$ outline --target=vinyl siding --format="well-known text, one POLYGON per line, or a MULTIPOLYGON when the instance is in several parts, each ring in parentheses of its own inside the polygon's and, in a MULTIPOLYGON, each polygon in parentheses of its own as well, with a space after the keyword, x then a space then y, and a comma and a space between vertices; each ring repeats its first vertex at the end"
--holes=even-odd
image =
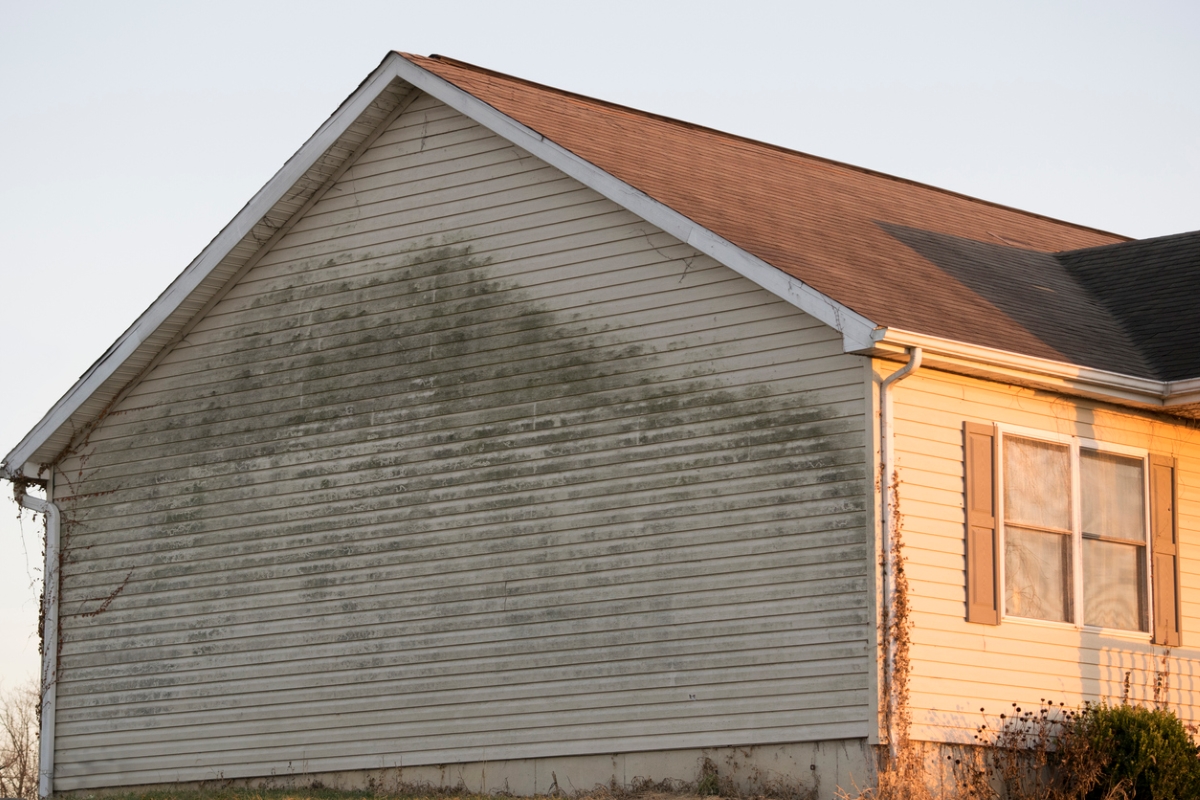
POLYGON ((992 724, 1000 712, 1011 713, 1013 703, 1035 710, 1041 700, 1078 706, 1085 700, 1121 701, 1126 673, 1133 702, 1152 702, 1156 676, 1168 671, 1166 701, 1187 722, 1200 720, 1194 683, 1200 675, 1200 433, 1189 424, 1093 402, 925 369, 899 384, 895 397, 895 428, 904 549, 913 615, 911 700, 915 738, 934 741, 970 741, 986 710, 992 724), (1124 445, 1176 457, 1181 550, 1182 646, 1171 651, 1150 645, 1148 634, 1086 632, 1069 625, 1005 618, 999 626, 966 623, 963 496, 963 421, 1010 425, 1124 445))
POLYGON ((862 360, 842 353, 839 334, 429 98, 421 97, 55 471, 55 494, 66 516, 56 778, 59 789, 575 754, 866 737, 871 717, 869 474, 862 360))

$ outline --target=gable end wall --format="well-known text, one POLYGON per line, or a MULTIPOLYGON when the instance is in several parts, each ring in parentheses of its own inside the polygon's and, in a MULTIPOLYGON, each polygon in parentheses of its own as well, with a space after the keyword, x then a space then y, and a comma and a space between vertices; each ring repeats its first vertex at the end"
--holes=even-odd
POLYGON ((550 756, 865 738, 871 727, 869 494, 863 361, 841 352, 841 335, 426 96, 421 97, 56 470, 54 493, 66 517, 56 775, 57 790, 550 756))

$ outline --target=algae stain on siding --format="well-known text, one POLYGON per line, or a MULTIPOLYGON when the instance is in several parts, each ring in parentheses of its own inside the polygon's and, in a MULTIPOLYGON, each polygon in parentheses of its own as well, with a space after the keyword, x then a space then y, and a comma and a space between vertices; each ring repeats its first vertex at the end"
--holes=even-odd
POLYGON ((128 398, 129 408, 152 409, 109 420, 91 444, 70 504, 77 529, 64 610, 92 608, 132 568, 127 587, 98 616, 65 615, 60 723, 64 780, 137 782, 128 776, 200 774, 234 761, 259 774, 319 744, 325 769, 352 769, 403 756, 406 763, 573 752, 600 738, 613 748, 700 746, 719 740, 771 741, 866 735, 867 725, 866 478, 861 367, 837 348, 838 336, 794 314, 748 313, 743 298, 753 287, 698 292, 723 269, 710 262, 670 263, 667 244, 621 255, 626 282, 598 288, 584 246, 561 231, 539 249, 563 254, 553 281, 531 273, 529 243, 481 245, 491 233, 465 225, 450 235, 413 236, 393 253, 377 245, 267 265, 213 314, 215 319, 128 398), (99 741, 124 753, 119 763, 95 760, 99 741), (642 287, 666 276, 671 284, 644 301, 642 287), (285 286, 270 271, 293 270, 285 286))

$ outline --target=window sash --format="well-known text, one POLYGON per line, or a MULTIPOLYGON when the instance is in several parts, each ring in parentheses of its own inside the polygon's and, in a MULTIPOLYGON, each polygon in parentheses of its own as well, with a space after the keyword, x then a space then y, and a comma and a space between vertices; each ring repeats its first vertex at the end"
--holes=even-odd
MULTIPOLYGON (((999 574, 1003 618, 1043 620, 1053 624, 1068 624, 1078 628, 1114 630, 1149 635, 1149 611, 1153 606, 1149 551, 1149 468, 1147 451, 1073 436, 997 424, 998 475, 997 514, 1001 539, 999 574), (1006 505, 1006 482, 1009 470, 1005 440, 1010 437, 1035 440, 1069 448, 1070 482, 1068 492, 1071 530, 1010 520, 1006 505), (1141 464, 1141 537, 1135 541, 1126 534, 1083 532, 1081 450, 1094 452, 1104 457, 1122 457, 1141 464), (1063 613, 1058 613, 1057 597, 1049 597, 1051 613, 1023 614, 1029 607, 1028 597, 1019 611, 1010 583, 1009 531, 1014 528, 1031 533, 1064 535, 1068 540, 1069 568, 1063 567, 1063 613), (1096 552, 1106 549, 1101 544, 1136 548, 1131 557, 1136 561, 1136 586, 1126 587, 1136 594, 1136 611, 1127 591, 1124 601, 1119 586, 1104 594, 1103 581, 1092 580, 1098 585, 1089 589, 1085 573, 1096 569, 1096 552), (1086 542, 1094 542, 1093 553, 1085 558, 1086 542), (1127 624, 1136 620, 1134 627, 1113 627, 1112 622, 1127 624), (1106 603, 1109 611, 1099 611, 1106 603)), ((1016 575, 1018 582, 1029 576, 1016 575)), ((1127 578, 1130 570, 1123 568, 1127 578)))
POLYGON ((1085 535, 1092 534, 1102 538, 1122 540, 1134 543, 1144 543, 1146 538, 1146 465, 1144 459, 1135 459, 1130 456, 1081 447, 1079 451, 1080 463, 1081 530, 1085 535))
POLYGON ((1083 556, 1085 575, 1083 617, 1087 626, 1146 632, 1148 621, 1146 598, 1147 581, 1145 575, 1146 547, 1136 543, 1086 538, 1083 543, 1083 556), (1089 562, 1099 561, 1109 562, 1098 566, 1095 571, 1102 569, 1110 576, 1105 580, 1087 580, 1089 562))
POLYGON ((1003 518, 1006 523, 1069 532, 1073 530, 1074 499, 1069 491, 1065 494, 1056 488, 1064 483, 1069 487, 1072 481, 1073 453, 1070 445, 1017 435, 1011 435, 1003 438, 1001 450, 1005 484, 1003 495, 1003 518))
POLYGON ((1005 584, 1005 606, 1008 613, 1023 617, 1056 622, 1070 622, 1074 619, 1073 564, 1073 546, 1070 532, 1065 533, 1040 531, 1009 524, 1005 530, 1004 557, 1007 580, 1005 584))

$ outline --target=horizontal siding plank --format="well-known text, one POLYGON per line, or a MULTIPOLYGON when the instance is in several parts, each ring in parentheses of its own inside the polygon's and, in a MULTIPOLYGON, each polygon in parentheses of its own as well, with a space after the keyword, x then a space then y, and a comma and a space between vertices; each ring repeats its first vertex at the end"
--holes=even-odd
MULTIPOLYGON (((791 439, 775 447, 776 453, 764 452, 761 460, 736 462, 719 451, 709 457, 697 457, 694 451, 687 453, 690 457, 676 464, 665 464, 673 471, 702 468, 734 463, 732 474, 765 475, 780 473, 805 473, 787 479, 787 485, 798 488, 862 479, 865 469, 859 454, 851 449, 813 452, 798 449, 791 439)), ((129 565, 121 562, 120 558, 134 558, 139 566, 166 565, 183 560, 201 563, 220 556, 244 558, 250 553, 263 551, 257 542, 249 546, 239 546, 236 555, 229 553, 227 542, 205 548, 189 541, 187 558, 172 557, 177 543, 161 547, 157 558, 148 562, 142 540, 151 539, 152 534, 134 540, 105 538, 103 544, 92 547, 96 552, 87 570, 73 567, 69 572, 74 576, 106 571, 123 572, 129 565), (127 545, 118 553, 112 553, 113 545, 127 545)), ((523 472, 530 477, 540 473, 554 473, 550 484, 568 481, 572 487, 603 480, 606 476, 583 473, 565 476, 551 460, 541 467, 537 464, 522 464, 523 472)), ((643 449, 648 457, 632 463, 629 470, 612 476, 612 481, 624 476, 653 474, 665 467, 653 451, 653 445, 643 449)), ((272 536, 269 551, 285 552, 297 545, 311 547, 311 537, 288 544, 288 540, 272 536)), ((419 491, 423 481, 427 486, 442 485, 443 481, 432 477, 422 481, 420 475, 410 473, 405 491, 419 491)), ((725 443, 743 447, 747 444, 767 444, 761 432, 750 438, 737 438, 711 443, 715 447, 725 443)), ((340 481, 322 480, 328 488, 353 486, 340 475, 340 481)), ((480 481, 485 478, 477 473, 462 475, 460 483, 480 481)), ((228 494, 213 503, 231 503, 239 497, 228 494)), ((383 483, 389 480, 383 473, 376 482, 383 483)), ((622 482, 623 491, 631 491, 627 483, 622 482)), ((781 438, 784 433, 774 431, 774 438, 781 438)), ((709 480, 720 480, 720 476, 707 476, 709 480)), ((689 477, 688 482, 699 482, 689 477)))
MULTIPOLYGON (((447 546, 445 530, 455 529, 454 541, 471 541, 498 535, 498 522, 486 511, 472 515, 457 512, 452 519, 442 515, 407 516, 403 543, 395 541, 395 533, 385 525, 400 519, 376 518, 371 525, 360 525, 351 531, 310 524, 276 528, 270 536, 246 536, 247 527, 239 527, 234 534, 225 529, 168 538, 149 534, 118 542, 100 536, 88 547, 96 560, 127 558, 136 553, 153 560, 142 563, 168 564, 181 560, 205 560, 221 553, 240 558, 254 554, 318 547, 345 548, 351 541, 365 548, 383 547, 409 549, 447 546), (373 545, 380 540, 387 545, 373 545)), ((626 539, 633 516, 645 507, 639 506, 609 506, 605 520, 544 512, 537 517, 500 525, 506 534, 494 548, 538 547, 544 545, 546 536, 587 527, 589 539, 626 539)), ((744 514, 730 519, 703 519, 703 508, 680 515, 690 525, 701 523, 695 530, 723 530, 743 524, 765 524, 769 521, 786 521, 807 527, 821 519, 807 512, 803 519, 794 519, 785 513, 760 504, 744 506, 744 514)), ((849 450, 814 450, 811 457, 824 459, 820 466, 829 469, 841 464, 863 463, 859 453, 849 450)), ((669 535, 678 531, 676 518, 661 518, 648 528, 656 535, 669 535)), ((111 564, 71 565, 71 573, 113 569, 111 564)), ((252 528, 249 533, 263 533, 252 528)))
MULTIPOLYGON (((169 712, 151 716, 145 727, 129 733, 126 741, 148 740, 166 730, 170 736, 186 735, 190 738, 223 735, 218 727, 251 720, 258 728, 279 724, 299 726, 307 717, 322 717, 322 725, 362 712, 394 712, 412 708, 435 708, 439 706, 477 706, 482 702, 508 701, 545 702, 549 710, 568 693, 578 709, 629 704, 642 682, 638 675, 594 676, 588 682, 569 687, 557 682, 514 683, 474 685, 466 677, 459 686, 448 682, 412 681, 371 684, 369 693, 350 685, 357 692, 334 691, 334 687, 305 693, 310 699, 302 705, 277 696, 274 703, 262 704, 263 694, 248 694, 217 709, 207 700, 189 702, 172 699, 169 712)), ((654 689, 649 696, 670 700, 695 694, 706 699, 747 695, 769 683, 787 692, 798 681, 862 674, 862 648, 849 645, 834 646, 829 658, 746 666, 736 681, 725 672, 710 669, 688 671, 673 686, 654 689)), ((106 732, 119 707, 103 709, 107 714, 61 713, 57 733, 68 750, 74 740, 85 744, 89 734, 106 732)))
MULTIPOLYGON (((229 291, 230 305, 212 309, 215 313, 202 319, 189 342, 228 321, 228 314, 246 309, 261 294, 277 293, 290 287, 305 292, 310 285, 338 280, 357 279, 389 282, 415 272, 413 268, 453 261, 447 255, 461 252, 468 245, 473 258, 495 268, 514 261, 521 261, 522 284, 531 288, 561 280, 565 276, 586 286, 626 281, 621 271, 652 261, 654 257, 673 262, 678 277, 689 266, 678 259, 692 259, 693 268, 702 269, 716 265, 709 258, 665 234, 647 229, 639 219, 628 214, 608 213, 582 220, 542 227, 533 238, 525 226, 512 223, 482 233, 477 227, 469 245, 421 237, 406 239, 395 249, 352 250, 324 259, 301 259, 267 267, 260 265, 229 291), (384 259, 400 259, 402 263, 381 274, 378 268, 384 259), (447 251, 447 246, 459 245, 458 251, 447 251)), ((436 275, 439 287, 450 288, 475 279, 469 271, 441 271, 436 275)), ((226 331, 227 336, 237 336, 238 331, 226 331)), ((432 276, 423 276, 427 284, 432 276)))
MULTIPOLYGON (((502 395, 521 392, 519 405, 533 411, 532 405, 571 394, 588 395, 602 392, 628 400, 628 394, 659 376, 664 399, 673 395, 672 390, 687 389, 687 381, 743 369, 789 365, 794 361, 794 349, 785 346, 748 353, 738 353, 738 346, 731 345, 707 359, 664 365, 670 359, 656 353, 621 358, 623 363, 594 369, 589 365, 566 365, 556 370, 553 359, 539 360, 515 368, 489 371, 456 370, 455 380, 437 380, 421 375, 398 378, 386 365, 361 373, 348 372, 349 366, 316 367, 313 383, 318 390, 336 391, 339 379, 355 388, 390 378, 401 385, 385 397, 379 405, 362 412, 377 430, 423 413, 410 409, 424 405, 429 414, 447 404, 494 407, 502 395), (624 396, 613 389, 626 389, 624 396)), ((284 434, 274 427, 264 427, 253 420, 231 422, 225 430, 211 431, 202 418, 193 430, 173 430, 159 435, 149 458, 167 455, 178 458, 219 447, 240 446, 303 436, 324 436, 356 425, 354 402, 340 405, 330 404, 309 413, 293 414, 284 434)), ((145 461, 119 447, 90 452, 86 457, 87 466, 98 468, 145 461)), ((835 380, 845 383, 846 377, 839 358, 817 353, 802 366, 819 375, 836 371, 835 380)), ((279 378, 270 374, 262 381, 254 380, 255 387, 279 383, 279 378)), ((72 496, 88 492, 84 483, 69 488, 72 496)))
MULTIPOLYGON (((574 639, 550 640, 564 648, 530 651, 528 640, 475 642, 460 632, 452 645, 449 636, 422 639, 422 647, 385 651, 358 640, 339 648, 330 646, 314 657, 291 650, 217 661, 194 657, 181 664, 169 663, 165 671, 141 675, 134 671, 111 667, 94 667, 60 684, 64 697, 86 691, 85 681, 101 679, 109 692, 169 688, 209 682, 248 683, 279 688, 294 683, 311 686, 310 675, 315 669, 336 678, 342 673, 401 675, 415 665, 444 674, 512 669, 536 670, 563 665, 586 664, 615 658, 613 648, 621 648, 621 657, 652 663, 657 659, 684 659, 699 667, 705 655, 733 647, 748 651, 755 647, 820 646, 833 642, 862 641, 861 629, 866 617, 866 609, 853 607, 834 612, 827 609, 791 619, 768 617, 754 620, 754 633, 746 634, 747 620, 726 620, 715 625, 716 634, 701 625, 680 629, 649 626, 602 631, 574 639)), ((844 604, 852 604, 854 595, 844 598, 844 604)))
POLYGON ((59 729, 77 735, 105 730, 132 705, 150 703, 156 713, 143 716, 147 728, 173 727, 235 721, 240 717, 304 717, 310 708, 349 711, 362 702, 369 708, 416 702, 436 706, 442 693, 453 696, 542 697, 566 694, 566 690, 597 693, 635 690, 645 682, 643 671, 668 676, 673 687, 718 685, 767 677, 792 677, 799 680, 806 676, 861 669, 866 646, 862 641, 830 642, 819 653, 803 644, 735 653, 705 653, 704 664, 681 670, 679 660, 662 659, 652 663, 630 660, 564 665, 556 668, 501 670, 446 675, 414 669, 399 677, 361 676, 355 680, 311 681, 282 688, 241 683, 216 691, 211 685, 198 683, 169 690, 157 689, 70 697, 74 704, 59 708, 59 729))
MULTIPOLYGON (((166 500, 142 509, 156 516, 147 521, 152 525, 205 517, 218 523, 251 510, 275 514, 275 519, 294 519, 299 513, 310 513, 315 509, 299 510, 302 506, 321 506, 357 502, 365 509, 386 508, 452 513, 456 507, 465 511, 506 508, 535 488, 562 504, 561 508, 569 514, 572 505, 597 499, 593 509, 611 508, 602 498, 605 493, 618 488, 638 504, 654 504, 676 493, 671 487, 692 486, 699 497, 721 491, 713 482, 736 478, 747 492, 798 490, 797 501, 813 492, 795 485, 796 478, 786 471, 789 462, 761 465, 758 471, 745 467, 753 461, 718 464, 693 478, 679 475, 687 466, 674 462, 644 476, 622 472, 611 465, 612 476, 584 474, 578 485, 562 482, 566 475, 539 475, 537 468, 520 471, 520 465, 509 465, 503 474, 470 470, 453 478, 411 476, 394 467, 392 479, 373 484, 350 484, 339 489, 330 484, 315 492, 302 489, 265 496, 261 492, 250 494, 243 505, 218 503, 216 514, 204 514, 203 493, 194 494, 177 506, 166 500), (420 488, 429 490, 415 495, 420 488)), ((830 443, 824 439, 837 436, 849 448, 864 438, 855 416, 812 421, 808 419, 794 426, 800 430, 790 455, 803 456, 814 447, 823 450, 830 443)), ((105 518, 74 517, 81 529, 79 541, 105 530, 129 528, 129 523, 109 515, 105 518)), ((733 438, 741 444, 767 446, 775 436, 769 432, 733 438)), ((143 530, 144 536, 155 536, 153 527, 143 530)), ((130 512, 131 508, 121 507, 119 512, 130 512)))
MULTIPOLYGON (((369 371, 387 358, 393 366, 405 363, 405 379, 439 375, 445 361, 452 359, 460 369, 507 366, 503 353, 529 337, 535 326, 517 332, 500 325, 447 329, 446 333, 465 340, 446 352, 431 351, 428 341, 433 332, 426 330, 407 336, 387 325, 388 340, 368 329, 328 336, 315 343, 271 344, 219 358, 203 358, 181 370, 178 361, 169 372, 175 376, 197 374, 201 381, 208 370, 237 368, 280 361, 283 368, 304 369, 298 358, 311 359, 316 365, 345 356, 360 371, 369 371)), ((694 348, 718 342, 722 331, 703 325, 704 316, 694 313, 680 317, 664 314, 662 319, 623 332, 642 336, 641 352, 650 355, 667 351, 683 351, 679 357, 697 361, 712 353, 694 348)), ((753 333, 786 335, 789 344, 797 348, 821 346, 822 342, 805 343, 803 330, 797 330, 779 305, 758 303, 761 298, 749 296, 745 303, 729 309, 730 326, 743 327, 753 333)), ((575 353, 596 357, 598 347, 622 348, 612 332, 601 340, 573 331, 559 329, 553 348, 541 348, 537 356, 541 359, 575 353)), ((95 443, 124 435, 142 436, 168 428, 148 421, 165 415, 154 417, 130 418, 123 415, 114 420, 114 429, 92 438, 95 443)), ((540 362, 532 359, 524 370, 526 358, 511 363, 507 370, 514 372, 534 371, 540 362)), ((174 403, 169 406, 143 407, 138 410, 161 409, 176 413, 180 404, 174 403)), ((227 402, 221 409, 237 415, 237 402, 227 402)), ((200 401, 211 403, 211 394, 200 401)), ((318 384, 316 394, 323 388, 318 384)))
MULTIPOLYGON (((222 504, 224 514, 242 513, 236 504, 243 500, 263 509, 295 502, 288 494, 304 495, 319 503, 319 492, 349 489, 351 493, 409 492, 470 484, 483 493, 521 491, 523 486, 548 482, 577 485, 633 477, 645 473, 676 473, 684 469, 707 469, 752 475, 785 471, 789 466, 772 464, 773 459, 807 454, 809 440, 861 430, 855 419, 859 404, 851 400, 842 407, 780 409, 775 427, 763 427, 761 417, 746 414, 694 422, 713 422, 708 436, 696 436, 686 422, 647 429, 628 428, 617 433, 591 431, 591 436, 546 441, 546 437, 506 440, 503 445, 511 450, 524 445, 527 449, 493 461, 478 457, 492 448, 453 448, 450 461, 445 441, 418 443, 415 452, 403 452, 384 462, 371 458, 355 466, 360 468, 343 482, 308 471, 284 473, 281 477, 294 479, 289 492, 267 500, 259 487, 242 480, 206 484, 202 492, 183 492, 181 497, 153 491, 140 498, 135 491, 124 497, 100 493, 95 508, 116 525, 123 525, 122 516, 165 513, 210 504, 222 504), (762 446, 757 458, 735 461, 721 452, 736 446, 762 446), (612 455, 617 448, 625 458, 612 455), (124 502, 98 502, 118 498, 124 502), (703 453, 716 451, 706 459, 703 453)), ((89 521, 89 516, 79 515, 77 522, 89 521)))
MULTIPOLYGON (((764 713, 693 719, 686 723, 653 725, 642 722, 624 726, 611 737, 586 736, 596 726, 581 726, 565 732, 551 727, 507 741, 514 758, 538 758, 668 749, 683 736, 696 743, 693 747, 748 746, 781 742, 814 741, 861 738, 869 728, 853 705, 804 712, 803 716, 810 724, 777 724, 780 714, 764 713), (566 745, 558 734, 569 737, 566 745)), ((198 755, 174 760, 171 766, 156 770, 133 771, 134 764, 128 760, 95 762, 83 761, 56 769, 56 786, 61 784, 64 790, 80 786, 113 786, 181 781, 181 774, 215 775, 223 779, 259 776, 265 768, 268 775, 294 774, 295 762, 288 751, 280 752, 262 748, 251 751, 217 752, 207 759, 198 755)), ((485 735, 470 737, 415 737, 388 741, 351 749, 350 755, 316 757, 302 750, 301 763, 311 772, 378 768, 382 762, 390 766, 440 765, 474 761, 492 761, 495 748, 490 743, 494 736, 485 735), (397 751, 405 754, 388 763, 387 757, 397 751)))

